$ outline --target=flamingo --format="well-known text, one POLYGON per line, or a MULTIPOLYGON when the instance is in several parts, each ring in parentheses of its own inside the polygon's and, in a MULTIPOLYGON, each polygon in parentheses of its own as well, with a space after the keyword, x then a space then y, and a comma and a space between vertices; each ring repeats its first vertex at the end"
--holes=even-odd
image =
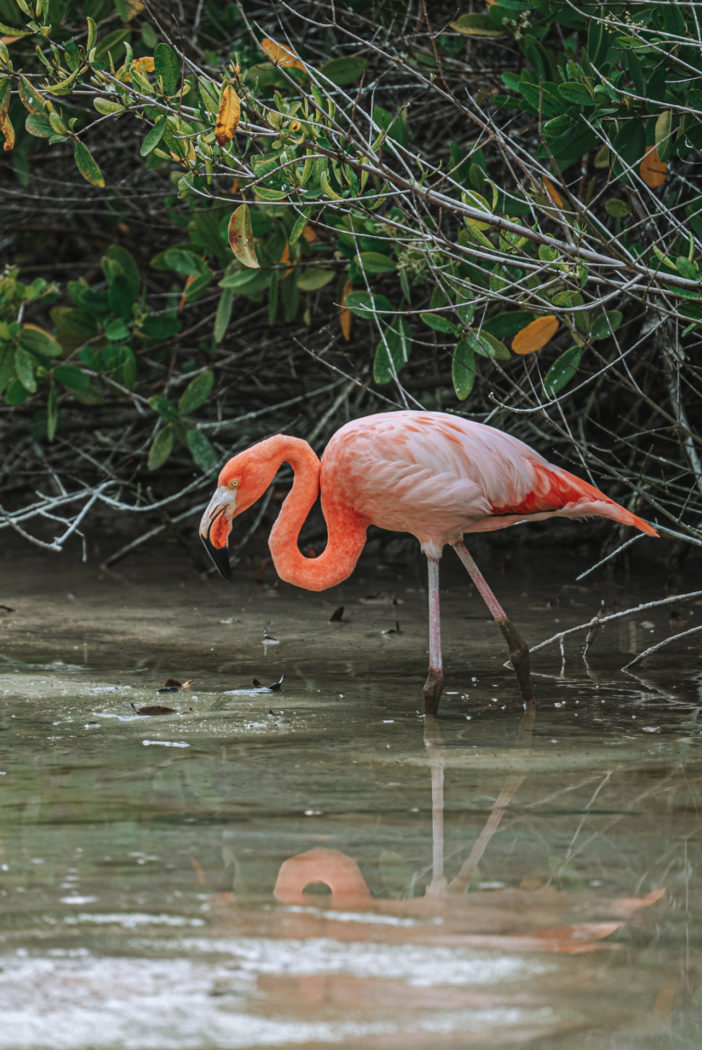
POLYGON ((350 576, 364 547, 368 525, 415 535, 428 562, 429 638, 429 670, 423 689, 425 715, 436 715, 444 681, 440 636, 439 565, 444 546, 452 546, 505 637, 523 701, 533 701, 528 646, 507 616, 463 542, 464 533, 490 531, 555 516, 576 517, 599 514, 657 537, 655 529, 582 479, 550 463, 527 444, 497 428, 441 412, 394 411, 361 417, 342 426, 331 438, 320 461, 306 440, 278 433, 233 456, 220 471, 217 488, 202 517, 198 531, 217 568, 227 579, 231 574, 227 550, 233 519, 262 497, 284 461, 291 465, 295 477, 268 538, 275 569, 282 580, 316 592, 339 584, 350 576), (299 549, 297 537, 319 493, 328 535, 326 547, 317 557, 306 557, 299 549))

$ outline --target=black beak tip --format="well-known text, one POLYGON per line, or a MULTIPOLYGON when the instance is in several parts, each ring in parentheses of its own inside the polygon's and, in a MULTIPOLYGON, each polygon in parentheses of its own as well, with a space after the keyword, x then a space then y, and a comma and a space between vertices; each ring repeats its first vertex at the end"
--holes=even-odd
POLYGON ((213 563, 223 578, 230 580, 232 576, 228 552, 227 548, 216 548, 207 537, 201 537, 203 544, 209 555, 213 563))

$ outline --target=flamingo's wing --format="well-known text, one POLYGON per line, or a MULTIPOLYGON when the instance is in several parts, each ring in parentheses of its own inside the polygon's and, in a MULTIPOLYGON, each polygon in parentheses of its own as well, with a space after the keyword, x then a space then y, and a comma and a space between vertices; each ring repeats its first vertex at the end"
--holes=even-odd
POLYGON ((397 412, 375 415, 347 424, 333 437, 322 460, 322 491, 336 489, 346 503, 372 523, 391 530, 409 532, 418 537, 426 553, 440 553, 441 547, 466 532, 500 529, 523 520, 538 520, 555 515, 578 516, 593 514, 609 517, 654 534, 652 527, 623 508, 588 483, 551 464, 522 441, 490 426, 440 413, 397 412))

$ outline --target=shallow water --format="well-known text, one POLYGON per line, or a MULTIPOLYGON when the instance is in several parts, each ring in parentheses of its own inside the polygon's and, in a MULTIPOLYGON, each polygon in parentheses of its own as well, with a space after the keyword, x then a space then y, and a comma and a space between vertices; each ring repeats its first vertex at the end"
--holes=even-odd
MULTIPOLYGON (((442 593, 447 682, 438 723, 426 726, 419 713, 426 656, 426 613, 421 566, 378 566, 369 558, 348 584, 317 596, 274 584, 270 567, 257 585, 254 566, 238 565, 233 587, 190 571, 181 556, 128 562, 121 573, 107 574, 21 549, 0 558, 3 584, 0 665, 0 1050, 288 1047, 698 1047, 702 1035, 701 897, 702 669, 699 640, 681 640, 627 675, 619 670, 627 658, 668 633, 666 608, 609 626, 597 636, 586 666, 570 639, 564 668, 556 646, 534 655, 537 709, 524 712, 505 661, 502 640, 457 568, 447 565, 442 593), (193 681, 188 690, 158 692, 168 678, 193 681), (160 715, 136 713, 157 705, 173 709, 160 715), (343 620, 330 624, 330 614, 343 603, 343 620)), ((532 551, 524 568, 504 570, 497 554, 479 559, 499 595, 532 643, 591 617, 603 599, 625 608, 664 595, 664 569, 629 579, 599 571, 591 584, 576 585, 573 552, 532 551)), ((702 607, 685 609, 690 625, 702 607)))

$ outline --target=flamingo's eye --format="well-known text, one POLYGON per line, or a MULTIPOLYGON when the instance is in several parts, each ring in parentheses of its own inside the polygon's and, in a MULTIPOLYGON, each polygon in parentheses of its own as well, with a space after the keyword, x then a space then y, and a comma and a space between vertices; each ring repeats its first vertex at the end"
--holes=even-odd
POLYGON ((240 483, 238 479, 232 479, 227 485, 228 488, 233 490, 234 489, 238 487, 240 483))

